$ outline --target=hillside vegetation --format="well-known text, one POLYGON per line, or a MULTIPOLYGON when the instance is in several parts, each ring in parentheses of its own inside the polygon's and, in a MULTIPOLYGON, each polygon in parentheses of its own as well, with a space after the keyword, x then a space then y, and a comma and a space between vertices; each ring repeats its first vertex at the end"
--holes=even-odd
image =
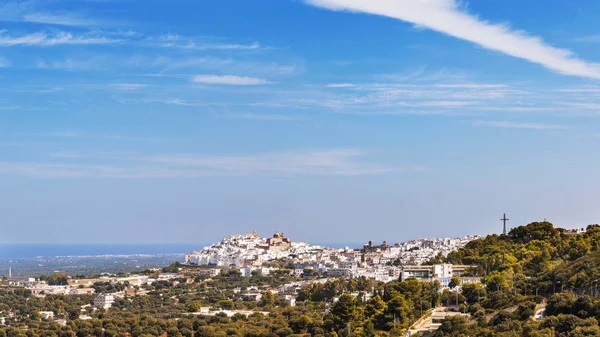
MULTIPOLYGON (((471 242, 463 248, 448 255, 443 262, 472 265, 465 274, 482 277, 482 284, 465 284, 457 289, 458 279, 450 283, 454 291, 441 291, 439 282, 421 282, 414 279, 382 283, 363 278, 352 280, 335 279, 323 284, 315 283, 303 286, 297 294, 297 306, 291 307, 281 295, 271 293, 268 289, 294 280, 285 272, 267 277, 256 275, 244 279, 235 271, 225 272, 211 279, 191 275, 176 282, 162 281, 146 286, 148 294, 120 297, 108 311, 85 308, 81 312, 81 306, 91 302, 93 296, 48 296, 44 298, 33 297, 26 289, 0 289, 0 316, 5 317, 7 325, 0 328, 0 337, 148 337, 152 336, 187 337, 282 337, 291 336, 314 337, 347 337, 402 336, 407 328, 430 309, 444 305, 468 314, 447 319, 433 336, 563 337, 600 336, 600 303, 598 299, 600 283, 600 225, 591 225, 583 233, 556 228, 549 222, 538 222, 512 229, 507 235, 492 235, 471 242), (202 306, 218 309, 251 310, 269 312, 267 316, 257 312, 247 317, 241 314, 230 317, 220 313, 213 317, 190 316, 202 306), (261 300, 249 300, 240 295, 239 290, 258 286, 263 294, 261 300), (66 319, 66 326, 40 318, 39 311, 54 311, 55 317, 66 319), (546 304, 545 318, 533 320, 534 312, 546 304), (88 320, 82 320, 81 314, 89 315, 88 320)), ((102 285, 97 285, 97 291, 114 291, 102 285)), ((58 276, 51 276, 52 280, 62 281, 58 276)))

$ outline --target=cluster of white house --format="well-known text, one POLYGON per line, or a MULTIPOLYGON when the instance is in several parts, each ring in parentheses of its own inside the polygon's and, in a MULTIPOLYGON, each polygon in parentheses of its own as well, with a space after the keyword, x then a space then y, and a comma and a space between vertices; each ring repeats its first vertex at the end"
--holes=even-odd
MULTIPOLYGON (((91 295, 97 292, 92 286, 97 283, 122 284, 126 285, 122 291, 114 294, 100 294, 95 297, 94 302, 95 307, 107 309, 114 303, 114 297, 128 295, 143 294, 148 292, 140 287, 143 285, 150 284, 159 280, 169 280, 182 276, 175 273, 160 273, 156 279, 150 278, 144 275, 134 275, 122 277, 115 277, 105 276, 97 278, 73 279, 69 277, 67 285, 50 285, 46 282, 35 278, 25 277, 9 277, 4 281, 7 285, 14 286, 20 286, 30 290, 33 296, 44 297, 47 295, 91 295)), ((177 280, 172 282, 176 284, 177 280)))
POLYGON ((384 282, 399 279, 403 271, 402 265, 419 265, 439 255, 445 256, 449 253, 464 246, 470 241, 479 237, 470 235, 462 238, 445 238, 412 240, 407 242, 388 245, 385 241, 380 245, 374 245, 370 242, 359 249, 344 248, 340 249, 316 246, 301 242, 291 242, 281 234, 277 233, 271 238, 260 238, 256 232, 245 235, 234 235, 199 251, 195 251, 186 255, 186 264, 214 267, 203 272, 209 275, 216 275, 221 268, 237 268, 246 278, 254 274, 267 275, 274 269, 265 267, 269 261, 285 259, 286 265, 294 265, 293 272, 300 275, 307 269, 325 273, 329 276, 339 276, 356 278, 362 276, 384 282), (275 245, 281 240, 287 240, 285 246, 275 245))
MULTIPOLYGON (((239 271, 244 278, 256 275, 268 275, 276 271, 280 273, 287 269, 269 267, 267 262, 275 260, 284 260, 286 266, 294 266, 288 271, 299 276, 320 273, 327 277, 319 279, 306 279, 289 283, 278 288, 268 290, 280 296, 291 305, 295 305, 297 293, 303 285, 316 282, 325 283, 330 279, 339 277, 350 278, 365 277, 385 282, 413 278, 423 281, 438 281, 443 288, 447 287, 454 276, 458 276, 461 284, 481 282, 479 277, 466 277, 462 276, 471 266, 444 264, 422 265, 427 261, 440 255, 445 256, 450 252, 462 247, 477 237, 471 236, 460 238, 426 239, 414 240, 389 246, 385 241, 380 245, 373 245, 371 241, 360 249, 343 248, 339 249, 310 245, 302 242, 292 242, 281 233, 276 233, 270 238, 261 238, 255 233, 244 235, 235 235, 200 251, 192 252, 186 256, 186 263, 206 267, 194 270, 200 275, 217 276, 224 270, 234 269, 239 271)), ((41 297, 51 294, 72 295, 95 295, 93 302, 94 309, 109 309, 115 301, 115 297, 127 295, 139 295, 148 292, 140 286, 162 280, 171 280, 175 285, 175 278, 184 278, 191 283, 191 278, 175 273, 162 273, 155 279, 142 275, 133 275, 125 277, 115 277, 109 276, 90 279, 69 279, 67 285, 50 285, 34 278, 10 277, 4 280, 8 285, 25 287, 31 291, 33 295, 41 297), (94 283, 125 284, 124 291, 111 294, 95 294, 94 283)), ((260 300, 264 289, 250 287, 243 292, 239 289, 241 297, 250 300, 260 300)), ((237 314, 250 315, 252 311, 243 312, 232 310, 212 311, 208 308, 202 308, 197 315, 212 315, 221 312, 229 316, 237 314)), ((368 291, 351 295, 367 300, 371 295, 368 291)), ((53 312, 41 312, 43 318, 52 319, 53 312)))
MULTIPOLYGON (((96 294, 93 300, 93 310, 107 310, 115 303, 116 298, 122 297, 134 288, 138 296, 147 292, 136 287, 155 281, 145 276, 134 275, 126 277, 112 277, 92 279, 69 279, 69 286, 49 286, 43 282, 32 279, 22 280, 21 286, 25 286, 38 296, 45 296, 41 289, 55 293, 59 290, 64 294, 77 295, 94 293, 94 289, 89 287, 98 282, 121 283, 129 284, 122 292, 96 294)), ((432 265, 415 265, 399 267, 395 267, 394 272, 386 275, 382 271, 381 279, 385 277, 404 280, 412 278, 423 281, 438 281, 443 288, 447 287, 454 276, 459 277, 460 284, 481 282, 479 277, 468 277, 460 276, 473 266, 445 264, 436 264, 432 265)), ((345 269, 339 269, 339 275, 331 275, 327 278, 313 279, 305 279, 292 282, 273 288, 267 285, 261 286, 251 286, 244 289, 240 288, 234 289, 234 293, 238 293, 240 297, 246 300, 259 301, 267 290, 278 296, 292 306, 296 306, 296 296, 303 286, 313 283, 325 283, 340 276, 348 277, 371 276, 379 271, 373 270, 367 271, 365 275, 361 275, 362 271, 358 269, 350 272, 345 269)), ((268 314, 268 312, 233 310, 213 310, 208 307, 201 307, 199 311, 189 315, 214 315, 222 313, 230 317, 239 314, 247 316, 255 313, 268 314)), ((353 292, 351 295, 367 302, 373 295, 372 291, 353 292)), ((53 320, 62 324, 66 324, 65 320, 54 320, 54 313, 50 311, 43 311, 39 313, 44 319, 53 320)), ((186 278, 182 275, 171 273, 160 274, 160 279, 186 278)), ((215 268, 203 269, 199 271, 213 275, 219 274, 222 269, 215 268)), ((80 319, 92 319, 86 315, 84 308, 90 305, 82 306, 84 314, 80 315, 80 319)), ((273 270, 269 268, 255 269, 265 274, 273 270)), ((244 275, 250 275, 245 268, 241 270, 245 270, 244 275)), ((16 282, 15 277, 10 282, 16 282)))
POLYGON ((458 277, 460 281, 460 284, 469 283, 479 283, 481 279, 480 277, 472 276, 462 276, 467 270, 473 266, 464 265, 442 264, 436 264, 432 265, 424 265, 402 266, 401 280, 412 278, 423 281, 438 281, 443 288, 447 288, 453 277, 458 277))
POLYGON ((318 246, 314 246, 301 242, 292 242, 279 233, 275 233, 272 238, 262 238, 255 232, 251 234, 241 235, 234 235, 210 246, 206 247, 200 251, 195 251, 186 255, 186 263, 198 265, 231 266, 240 267, 253 266, 260 266, 265 262, 290 257, 291 255, 302 258, 307 257, 313 257, 326 248, 318 246))

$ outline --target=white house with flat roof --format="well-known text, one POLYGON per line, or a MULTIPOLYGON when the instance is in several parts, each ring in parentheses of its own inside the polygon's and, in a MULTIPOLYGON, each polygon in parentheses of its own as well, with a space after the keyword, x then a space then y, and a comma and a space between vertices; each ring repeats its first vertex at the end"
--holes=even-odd
POLYGON ((111 294, 99 294, 94 300, 94 306, 100 308, 107 309, 111 307, 114 302, 114 296, 111 294))

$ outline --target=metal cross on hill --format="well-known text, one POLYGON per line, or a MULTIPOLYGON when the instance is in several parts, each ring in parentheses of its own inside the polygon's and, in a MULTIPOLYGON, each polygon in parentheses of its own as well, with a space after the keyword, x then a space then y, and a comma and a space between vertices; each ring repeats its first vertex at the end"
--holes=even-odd
POLYGON ((506 235, 507 233, 506 223, 509 219, 507 218, 505 212, 502 219, 499 219, 503 221, 503 235, 506 235))

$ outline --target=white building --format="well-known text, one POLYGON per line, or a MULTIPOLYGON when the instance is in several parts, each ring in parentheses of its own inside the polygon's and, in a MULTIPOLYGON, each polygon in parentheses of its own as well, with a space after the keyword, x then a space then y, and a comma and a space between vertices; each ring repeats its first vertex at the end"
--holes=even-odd
POLYGON ((296 298, 294 296, 290 295, 285 295, 285 299, 290 306, 295 306, 296 304, 296 298))
POLYGON ((453 276, 459 276, 466 270, 472 266, 461 265, 443 264, 438 264, 436 265, 427 265, 405 266, 402 267, 401 279, 404 280, 410 278, 415 278, 419 280, 428 280, 446 278, 450 278, 453 276))
POLYGON ((95 289, 93 288, 72 288, 74 289, 70 289, 68 292, 69 295, 82 295, 93 294, 95 293, 95 289))
POLYGON ((128 283, 134 286, 141 286, 147 283, 148 283, 148 276, 144 276, 144 275, 140 276, 136 275, 132 275, 132 276, 116 278, 111 280, 110 283, 112 284, 129 282, 128 283))
POLYGON ((107 309, 111 307, 114 302, 114 296, 111 294, 99 294, 94 300, 94 306, 98 307, 99 308, 107 309))

